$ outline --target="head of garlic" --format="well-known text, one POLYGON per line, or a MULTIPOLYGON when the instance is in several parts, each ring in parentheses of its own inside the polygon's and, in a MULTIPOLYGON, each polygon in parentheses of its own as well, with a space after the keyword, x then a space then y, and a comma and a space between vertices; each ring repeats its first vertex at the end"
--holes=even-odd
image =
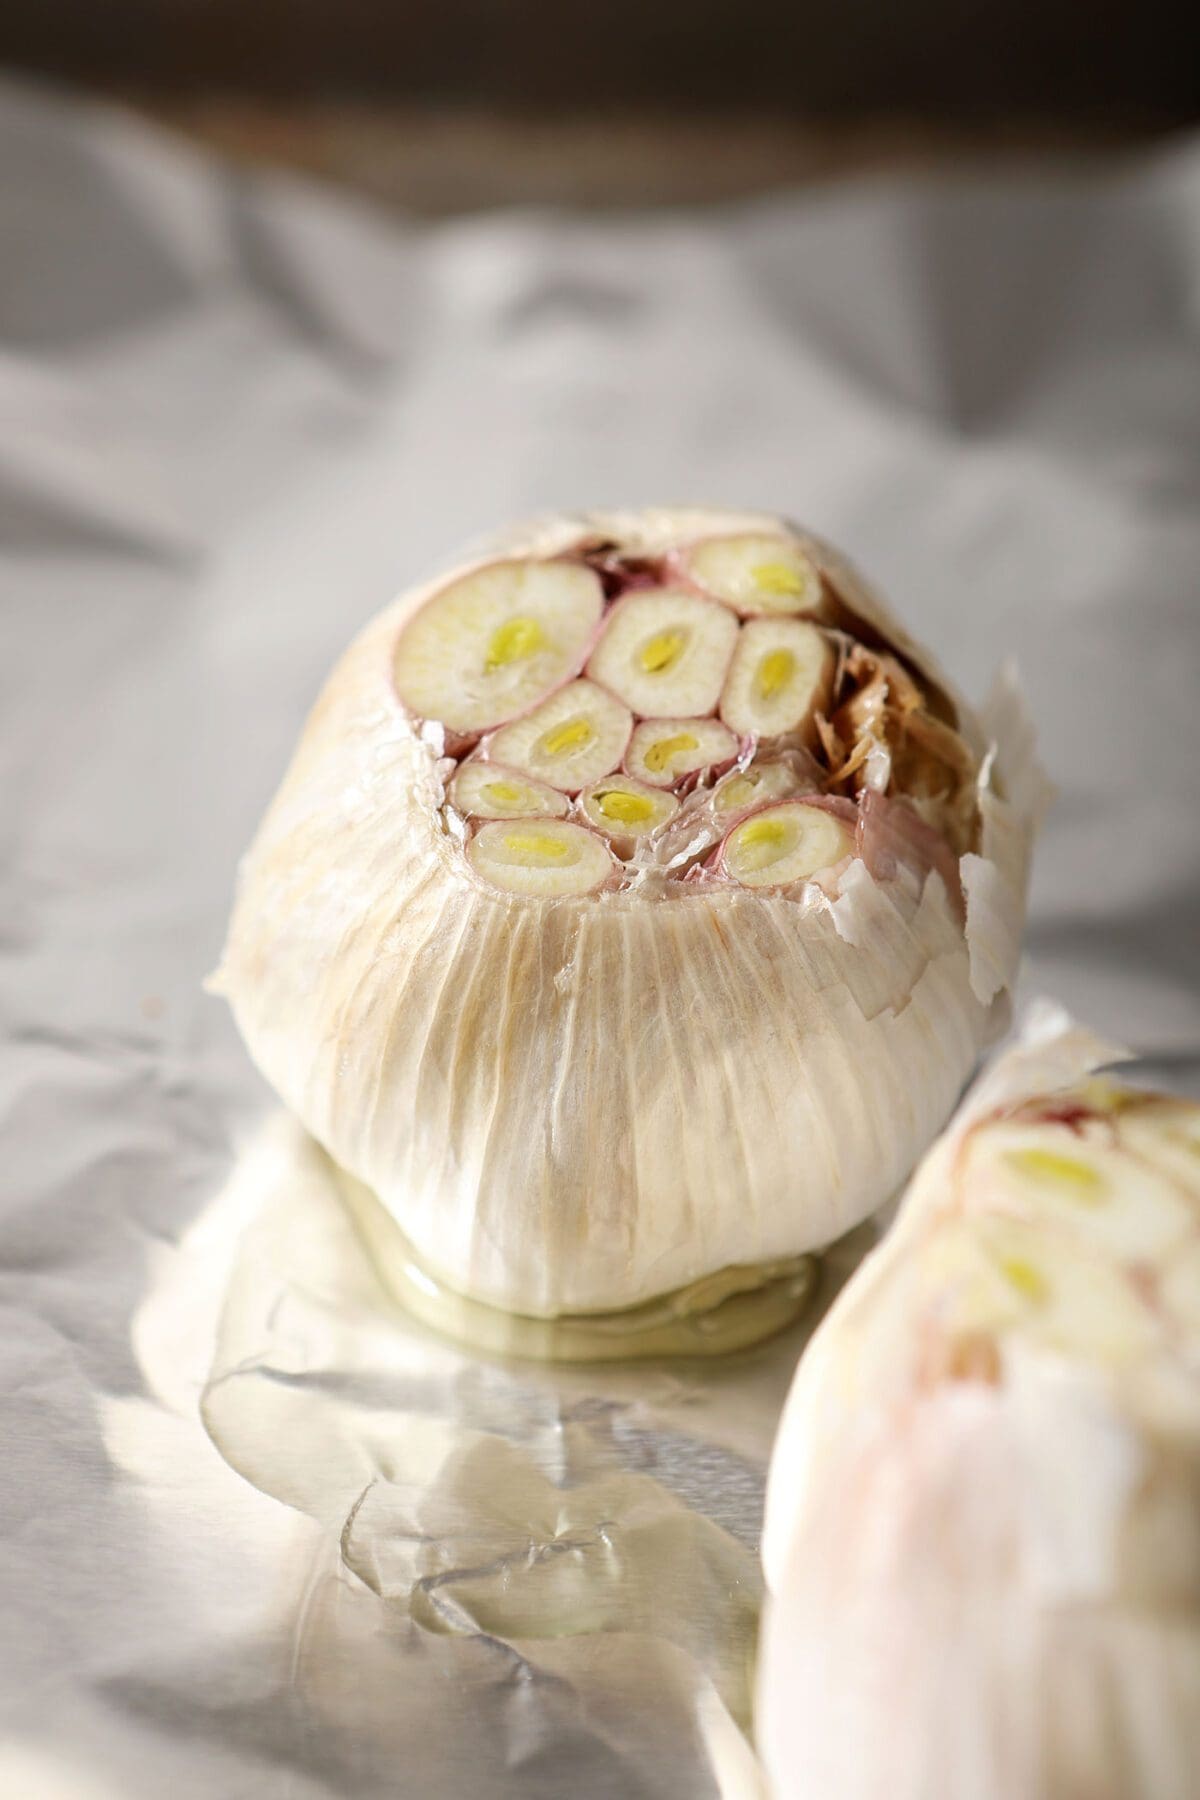
POLYGON ((1086 1076, 1109 1049, 1068 1029, 1004 1056, 918 1171, 892 1230, 844 1290, 800 1363, 771 1463, 763 1551, 769 1591, 759 1666, 758 1737, 775 1796, 787 1800, 1066 1800, 1187 1799, 1200 1766, 1200 1106, 1086 1076))
POLYGON ((890 1195, 944 1118, 1003 1009, 1016 962, 1039 777, 1011 690, 980 720, 840 555, 773 516, 686 510, 566 516, 523 528, 399 600, 367 627, 333 672, 245 862, 217 986, 229 999, 255 1062, 310 1131, 388 1210, 406 1247, 439 1280, 479 1301, 542 1317, 626 1308, 720 1270, 801 1254, 843 1233, 890 1195))

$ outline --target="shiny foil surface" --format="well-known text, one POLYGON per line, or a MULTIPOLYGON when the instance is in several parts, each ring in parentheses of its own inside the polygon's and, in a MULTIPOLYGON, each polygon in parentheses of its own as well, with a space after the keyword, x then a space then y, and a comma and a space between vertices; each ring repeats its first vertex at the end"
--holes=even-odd
MULTIPOLYGON (((693 1800, 761 1791, 748 1731, 763 1481, 776 1416, 809 1325, 724 1361, 560 1368, 477 1357, 415 1324, 384 1294, 326 1161, 276 1109, 203 980, 217 959, 236 866, 328 665, 390 594, 509 518, 558 507, 681 500, 779 508, 846 545, 972 695, 1014 654, 1059 794, 1036 861, 1026 991, 1051 994, 1143 1056, 1147 1075, 1189 1091, 1200 1088, 1200 596, 1200 151, 1074 172, 1027 168, 1006 178, 864 183, 707 213, 580 219, 519 213, 415 228, 287 181, 236 175, 118 117, 12 86, 0 90, 0 888, 0 1282, 1 1793, 17 1800, 354 1800, 370 1796, 693 1800)), ((867 1232, 828 1259, 825 1296, 861 1253, 867 1232)))

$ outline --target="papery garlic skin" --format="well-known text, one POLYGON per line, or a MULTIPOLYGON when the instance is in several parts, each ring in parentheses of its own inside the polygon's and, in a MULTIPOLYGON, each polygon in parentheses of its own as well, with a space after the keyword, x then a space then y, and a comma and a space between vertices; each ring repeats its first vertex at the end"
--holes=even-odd
POLYGON ((919 1169, 891 1232, 842 1293, 803 1358, 784 1413, 770 1470, 763 1552, 770 1595, 761 1642, 757 1736, 775 1796, 785 1800, 1190 1800, 1200 1766, 1200 1289, 1179 1278, 1200 1254, 1200 1106, 1079 1078, 1111 1050, 1071 1032, 1005 1056, 919 1169))
MULTIPOLYGON (((1003 747, 982 764, 974 897, 950 891, 944 870, 852 858, 830 883, 750 890, 721 875, 716 850, 736 815, 700 822, 696 852, 667 869, 641 844, 590 892, 547 898, 501 892, 478 875, 464 849, 471 836, 446 799, 453 734, 411 716, 397 697, 392 670, 403 626, 450 582, 503 558, 567 558, 602 540, 664 565, 663 583, 685 578, 689 548, 718 536, 754 538, 753 569, 774 568, 756 539, 786 543, 781 568, 817 569, 826 588, 923 672, 979 759, 988 758, 989 736, 857 575, 826 546, 770 516, 680 511, 582 515, 522 528, 471 563, 400 599, 368 627, 334 670, 245 863, 218 987, 227 994, 257 1064, 318 1141, 389 1208, 415 1252, 445 1282, 487 1303, 541 1316, 628 1307, 723 1268, 795 1255, 831 1241, 884 1201, 946 1116, 981 1047, 1003 1017, 1015 963, 1038 786, 1027 744, 1010 768, 1003 747)), ((677 837, 687 826, 703 787, 665 827, 677 837)))

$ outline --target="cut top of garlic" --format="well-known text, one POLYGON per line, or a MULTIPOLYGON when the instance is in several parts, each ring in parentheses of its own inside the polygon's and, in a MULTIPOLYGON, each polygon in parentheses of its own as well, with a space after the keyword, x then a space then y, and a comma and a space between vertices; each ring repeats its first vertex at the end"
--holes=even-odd
POLYGON ((830 795, 858 805, 881 795, 910 804, 914 829, 890 834, 898 844, 917 844, 919 820, 935 828, 956 854, 976 844, 980 813, 975 756, 951 723, 943 690, 923 687, 902 632, 890 649, 876 604, 851 582, 850 605, 838 584, 851 581, 845 567, 782 525, 729 516, 726 531, 711 531, 716 515, 615 515, 616 535, 546 536, 544 555, 521 554, 482 563, 426 594, 411 608, 393 645, 394 690, 434 753, 446 752, 439 774, 453 810, 468 821, 570 817, 577 829, 596 833, 630 883, 651 866, 667 880, 786 888, 844 860, 854 834, 825 815, 775 814, 720 843, 730 821, 766 803, 830 795), (858 606, 869 627, 860 643, 851 634, 858 606))

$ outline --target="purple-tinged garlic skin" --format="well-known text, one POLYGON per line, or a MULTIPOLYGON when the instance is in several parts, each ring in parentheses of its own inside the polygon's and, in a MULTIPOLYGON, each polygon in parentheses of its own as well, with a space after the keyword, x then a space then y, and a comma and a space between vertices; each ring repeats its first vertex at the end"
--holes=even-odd
POLYGON ((792 1256, 827 1243, 883 1203, 946 1117, 981 1047, 1003 1017, 1017 953, 1038 784, 1026 741, 1010 760, 937 669, 839 556, 773 516, 678 511, 580 515, 528 526, 398 601, 367 627, 333 672, 245 862, 218 987, 227 994, 257 1064, 313 1135, 390 1210, 418 1256, 451 1287, 495 1305, 542 1316, 629 1307, 725 1267, 792 1256), (703 739, 705 756, 662 748, 620 696, 593 679, 607 627, 642 597, 683 585, 700 598, 677 619, 646 616, 643 675, 684 665, 672 633, 700 618, 710 712, 666 718, 675 736, 703 739), (820 634, 832 657, 813 693, 828 708, 775 739, 738 736, 716 716, 740 639, 760 619, 820 634), (727 848, 742 813, 807 794, 852 824, 836 836, 837 868, 778 885, 737 880, 727 848), (836 684, 856 627, 904 663, 909 713, 877 697, 857 714, 836 684), (663 816, 649 833, 605 829, 587 809, 608 778, 663 793, 663 816), (474 817, 454 804, 494 754, 498 788, 514 776, 567 799, 539 816, 491 797, 474 817), (919 776, 915 800, 887 793, 889 768, 904 756, 919 776), (413 710, 417 678, 446 701, 440 719, 413 710), (862 812, 868 767, 889 829, 862 812), (726 784, 749 773, 744 807, 722 808, 726 784), (962 767, 951 767, 927 721, 947 732, 962 767), (696 573, 708 567, 724 592, 705 593, 696 573), (436 664, 438 607, 449 665, 436 664))

